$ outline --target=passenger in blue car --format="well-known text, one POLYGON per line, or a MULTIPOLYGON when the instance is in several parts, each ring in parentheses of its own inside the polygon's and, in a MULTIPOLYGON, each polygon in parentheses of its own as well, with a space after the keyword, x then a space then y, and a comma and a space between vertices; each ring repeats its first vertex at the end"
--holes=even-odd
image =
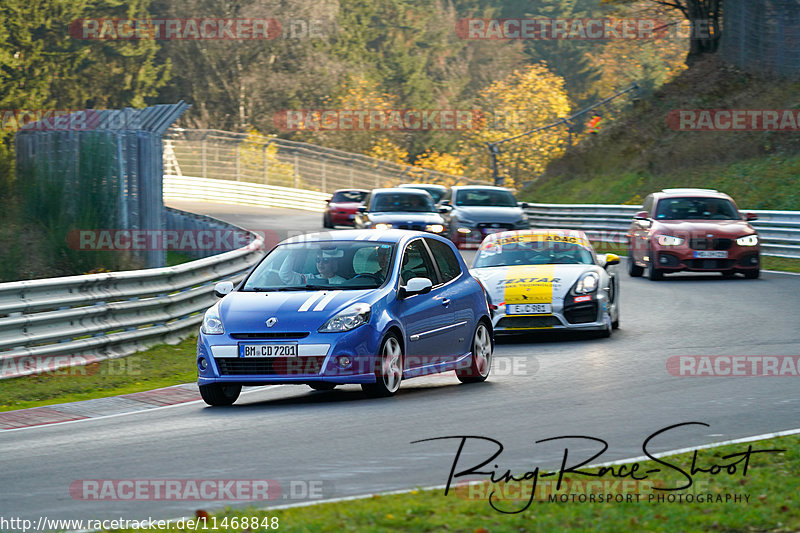
POLYGON ((316 263, 317 274, 307 274, 294 271, 292 267, 293 256, 288 256, 281 266, 279 276, 282 282, 287 285, 298 286, 310 284, 317 284, 321 282, 326 282, 331 285, 339 285, 345 282, 345 278, 337 274, 339 266, 339 259, 344 255, 342 250, 332 249, 334 250, 319 250, 316 255, 316 263))

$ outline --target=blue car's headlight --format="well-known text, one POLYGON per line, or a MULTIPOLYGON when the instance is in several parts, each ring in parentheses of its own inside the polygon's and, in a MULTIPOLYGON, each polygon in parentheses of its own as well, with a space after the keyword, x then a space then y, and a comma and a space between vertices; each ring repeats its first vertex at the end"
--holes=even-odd
POLYGON ((204 334, 211 335, 215 335, 224 334, 224 329, 218 310, 218 305, 214 305, 205 312, 202 324, 201 329, 204 334))
POLYGON ((599 280, 599 276, 594 272, 587 272, 579 279, 575 287, 575 293, 581 294, 585 294, 597 291, 599 280))
POLYGON ((371 306, 365 303, 356 303, 346 308, 330 319, 317 331, 322 332, 342 332, 349 331, 359 326, 368 322, 371 314, 371 306))

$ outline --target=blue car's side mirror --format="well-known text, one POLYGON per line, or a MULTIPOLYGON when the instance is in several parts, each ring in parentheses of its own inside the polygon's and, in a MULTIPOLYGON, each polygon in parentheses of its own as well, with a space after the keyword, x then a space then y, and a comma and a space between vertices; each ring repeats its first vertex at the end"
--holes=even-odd
POLYGON ((425 294, 431 291, 432 287, 432 281, 427 278, 416 277, 418 278, 413 278, 408 281, 405 286, 401 286, 398 292, 398 296, 401 298, 406 298, 418 294, 425 294))

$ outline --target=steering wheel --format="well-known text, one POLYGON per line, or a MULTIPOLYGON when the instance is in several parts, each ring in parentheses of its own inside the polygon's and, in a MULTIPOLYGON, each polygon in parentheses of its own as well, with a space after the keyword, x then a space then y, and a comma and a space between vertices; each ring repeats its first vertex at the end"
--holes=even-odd
POLYGON ((361 278, 368 278, 373 279, 376 283, 381 283, 385 280, 377 274, 375 273, 361 273, 351 278, 353 280, 361 278))

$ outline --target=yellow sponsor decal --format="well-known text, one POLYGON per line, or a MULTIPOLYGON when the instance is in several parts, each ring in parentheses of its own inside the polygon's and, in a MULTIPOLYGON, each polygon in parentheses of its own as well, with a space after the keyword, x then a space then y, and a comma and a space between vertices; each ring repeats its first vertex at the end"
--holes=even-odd
POLYGON ((568 234, 551 232, 549 233, 521 233, 504 237, 497 238, 497 239, 484 242, 480 249, 485 249, 517 243, 536 242, 550 242, 574 244, 588 248, 591 248, 591 244, 587 239, 568 234))
POLYGON ((505 304, 544 303, 551 303, 553 296, 553 284, 559 280, 554 277, 555 265, 543 265, 533 268, 529 266, 509 266, 504 282, 505 298, 505 304))

